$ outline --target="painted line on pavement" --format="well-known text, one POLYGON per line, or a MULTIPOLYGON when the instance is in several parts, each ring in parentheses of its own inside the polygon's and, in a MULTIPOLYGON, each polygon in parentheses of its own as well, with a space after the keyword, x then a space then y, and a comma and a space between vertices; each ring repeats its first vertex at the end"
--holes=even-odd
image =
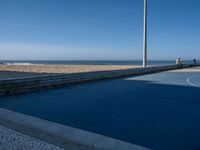
POLYGON ((191 76, 186 79, 186 82, 190 85, 197 88, 200 88, 200 86, 198 85, 197 85, 191 81, 193 78, 200 77, 200 75, 195 75, 197 76, 191 76))

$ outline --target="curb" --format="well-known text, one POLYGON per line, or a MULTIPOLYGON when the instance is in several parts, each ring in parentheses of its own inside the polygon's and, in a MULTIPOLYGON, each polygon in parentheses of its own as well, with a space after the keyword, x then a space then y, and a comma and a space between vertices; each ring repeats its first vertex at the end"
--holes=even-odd
POLYGON ((17 131, 30 136, 51 144, 55 145, 61 148, 73 150, 150 150, 150 149, 140 146, 119 140, 86 131, 79 129, 59 124, 54 122, 48 121, 34 117, 19 113, 12 111, 6 109, 0 108, 0 124, 6 127, 17 131))

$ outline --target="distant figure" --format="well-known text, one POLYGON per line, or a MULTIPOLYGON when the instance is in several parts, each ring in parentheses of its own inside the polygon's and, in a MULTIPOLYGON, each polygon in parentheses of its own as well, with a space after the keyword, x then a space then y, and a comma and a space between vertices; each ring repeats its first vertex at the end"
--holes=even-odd
POLYGON ((181 58, 179 56, 176 60, 176 65, 180 68, 182 68, 183 64, 182 65, 181 58))
POLYGON ((197 64, 196 59, 193 59, 194 65, 195 66, 197 64))

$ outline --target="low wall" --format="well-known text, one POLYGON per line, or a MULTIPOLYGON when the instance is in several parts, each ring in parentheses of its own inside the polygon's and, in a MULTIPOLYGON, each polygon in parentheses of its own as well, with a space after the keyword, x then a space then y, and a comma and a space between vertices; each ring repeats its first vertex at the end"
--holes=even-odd
MULTIPOLYGON (((62 75, 51 75, 39 77, 25 78, 18 79, 0 80, 0 95, 10 95, 14 94, 21 93, 38 90, 49 88, 59 87, 61 86, 78 83, 92 81, 106 79, 118 78, 131 76, 135 76, 153 73, 176 69, 179 67, 176 65, 167 65, 165 66, 158 66, 142 68, 128 69, 121 70, 107 71, 90 72, 84 73, 78 73, 62 75)), ((191 64, 185 64, 184 63, 183 68, 193 67, 193 65, 191 64)))

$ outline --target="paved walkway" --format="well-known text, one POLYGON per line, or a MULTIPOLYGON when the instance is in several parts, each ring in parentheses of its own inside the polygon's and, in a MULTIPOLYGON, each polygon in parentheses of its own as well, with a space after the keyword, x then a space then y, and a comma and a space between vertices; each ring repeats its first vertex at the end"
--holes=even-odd
MULTIPOLYGON (((57 89, 47 90, 19 95, 1 97, 0 107, 14 111, 41 118, 42 119, 52 121, 61 124, 78 128, 110 137, 119 139, 134 144, 139 145, 153 149, 162 150, 196 150, 200 149, 199 137, 200 133, 200 103, 199 99, 200 95, 200 67, 196 67, 194 68, 190 68, 170 71, 131 78, 122 79, 88 83, 57 89)), ((56 133, 68 133, 60 131, 56 133)), ((57 126, 54 130, 58 130, 57 126)), ((88 143, 92 143, 90 139, 88 143)), ((70 133, 69 135, 75 135, 70 133)), ((63 134, 67 136, 69 134, 63 134)))
POLYGON ((2 126, 0 126, 0 150, 63 150, 60 148, 55 146, 44 142, 31 137, 20 133, 13 130, 11 130, 2 126))
POLYGON ((55 122, 65 125, 70 126, 121 140, 153 149, 162 150, 200 150, 200 144, 199 140, 200 130, 200 87, 200 67, 193 68, 181 69, 131 78, 113 80, 109 80, 88 83, 57 89, 48 90, 6 97, 1 97, 0 107, 55 122))

